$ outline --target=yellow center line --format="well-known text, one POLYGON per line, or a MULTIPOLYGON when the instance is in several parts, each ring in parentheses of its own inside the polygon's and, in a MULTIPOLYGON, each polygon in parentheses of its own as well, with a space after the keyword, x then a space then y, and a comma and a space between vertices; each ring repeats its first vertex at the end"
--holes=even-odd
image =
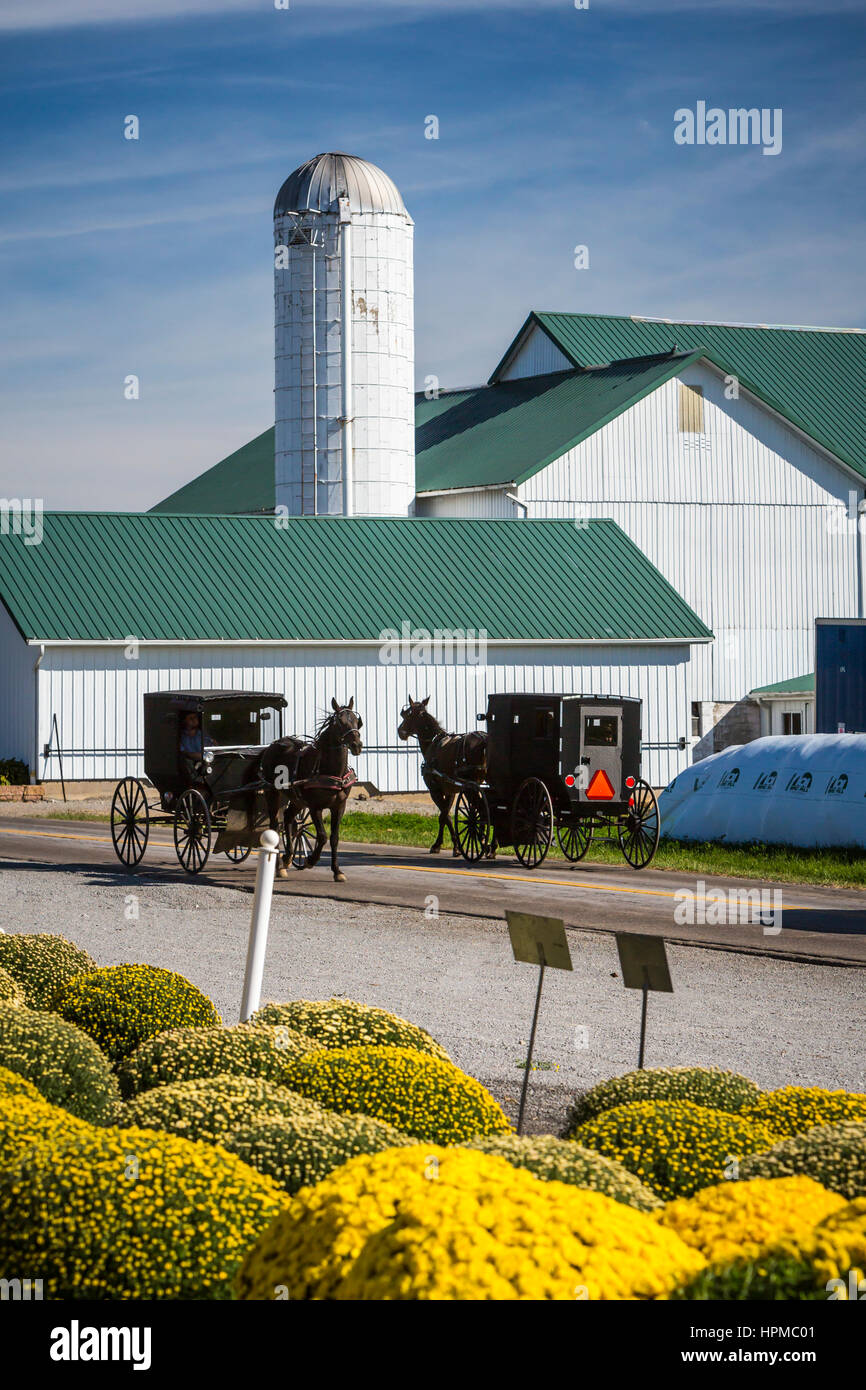
MULTIPOLYGON (((5 835, 54 839, 84 841, 108 846, 112 846, 113 841, 109 838, 66 832, 55 832, 15 829, 7 826, 0 828, 0 835, 5 835)), ((160 847, 171 848, 171 842, 161 840, 151 836, 148 843, 160 847)))
MULTIPOLYGON (((578 880, 566 881, 531 876, 483 871, 425 866, 387 864, 380 867, 401 871, 450 875, 499 880, 510 882, 539 883, 545 886, 558 886, 592 891, 661 897, 671 899, 676 898, 679 891, 662 890, 586 882, 578 880)), ((818 910, 812 906, 791 904, 786 904, 786 910, 818 910)), ((721 888, 715 891, 723 893, 730 890, 721 888)), ((734 891, 748 891, 743 888, 734 891)), ((712 899, 708 905, 712 906, 712 899)))
MULTIPOLYGON (((447 868, 437 866, 381 864, 376 867, 395 871, 458 876, 496 880, 508 882, 533 883, 589 891, 658 897, 672 899, 677 898, 677 891, 652 889, 573 880, 558 880, 532 876, 467 869, 447 868)), ((0 828, 0 835, 25 836, 41 838, 82 841, 105 845, 112 845, 112 840, 106 838, 82 834, 15 829, 6 826, 0 828)), ((789 904, 784 905, 784 910, 820 910, 811 905, 789 904)), ((151 837, 150 843, 158 847, 172 849, 171 842, 151 837)), ((721 888, 715 891, 723 892, 730 891, 721 888)))

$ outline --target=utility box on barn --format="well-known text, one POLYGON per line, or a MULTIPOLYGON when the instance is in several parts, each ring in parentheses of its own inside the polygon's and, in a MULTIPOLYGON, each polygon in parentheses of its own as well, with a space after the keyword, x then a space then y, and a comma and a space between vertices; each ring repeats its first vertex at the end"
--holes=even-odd
POLYGON ((816 734, 866 733, 866 619, 823 619, 816 619, 816 734))

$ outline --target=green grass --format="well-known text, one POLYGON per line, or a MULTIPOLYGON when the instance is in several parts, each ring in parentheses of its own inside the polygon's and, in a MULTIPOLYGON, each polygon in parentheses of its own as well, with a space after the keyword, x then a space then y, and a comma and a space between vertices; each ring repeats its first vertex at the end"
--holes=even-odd
MULTIPOLYGON (((866 852, 854 849, 813 850, 789 846, 735 845, 662 841, 651 868, 697 875, 712 875, 839 887, 866 888, 866 852)), ((436 818, 410 812, 397 812, 381 815, 354 810, 343 817, 341 836, 345 842, 428 848, 436 835, 436 818)), ((615 841, 610 844, 594 844, 583 862, 621 867, 626 863, 615 841)), ((48 813, 50 819, 108 821, 108 815, 66 810, 48 813)), ((547 859, 552 863, 565 864, 564 857, 555 842, 547 859)), ((446 836, 441 858, 450 862, 451 856, 446 836)), ((486 861, 480 868, 495 869, 495 861, 486 861)), ((511 857, 511 851, 503 851, 503 860, 511 857)))

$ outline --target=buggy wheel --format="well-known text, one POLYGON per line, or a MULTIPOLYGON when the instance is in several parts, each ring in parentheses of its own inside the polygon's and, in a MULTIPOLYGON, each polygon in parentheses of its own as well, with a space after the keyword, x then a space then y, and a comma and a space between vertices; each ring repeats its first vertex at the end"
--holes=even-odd
POLYGON ((619 823, 618 836, 620 847, 627 862, 636 870, 644 868, 650 863, 656 852, 660 835, 660 819, 657 800, 651 786, 639 778, 629 798, 629 810, 619 823))
POLYGON ((300 870, 304 868, 307 858, 314 848, 315 840, 311 818, 307 812, 303 811, 294 816, 290 823, 290 851, 291 863, 295 869, 300 870))
POLYGON ((209 857, 211 845, 211 818, 207 803, 201 792, 194 788, 189 788, 180 795, 177 802, 174 819, 174 840, 178 861, 188 873, 198 873, 203 869, 209 857))
POLYGON ((469 788, 460 791, 455 806, 453 817, 453 823, 457 846, 464 860, 471 863, 476 862, 486 854, 489 847, 491 827, 486 797, 482 789, 469 788))
POLYGON ((227 857, 233 864, 238 865, 244 862, 249 856, 251 852, 251 847, 242 845, 238 845, 224 851, 227 857))
POLYGON ((584 858, 592 842, 593 834, 591 824, 584 818, 577 817, 557 821, 557 840, 564 856, 571 862, 578 862, 584 858))
POLYGON ((511 841, 518 859, 525 867, 533 869, 539 866, 546 857, 552 841, 554 818, 551 798, 546 785, 539 779, 530 776, 522 783, 515 798, 512 812, 511 841))
POLYGON ((111 807, 111 831, 114 848, 118 858, 128 868, 134 868, 142 858, 148 842, 150 818, 146 795, 141 783, 136 779, 129 777, 119 782, 113 795, 111 807))

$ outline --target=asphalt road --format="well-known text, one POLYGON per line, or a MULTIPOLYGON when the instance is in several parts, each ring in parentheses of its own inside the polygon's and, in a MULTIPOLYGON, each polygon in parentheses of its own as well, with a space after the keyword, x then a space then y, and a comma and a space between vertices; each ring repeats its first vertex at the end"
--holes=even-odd
MULTIPOLYGON (((445 854, 435 857, 420 849, 347 844, 341 847, 341 863, 348 881, 335 885, 325 857, 314 871, 290 872, 290 879, 277 881, 277 894, 418 909, 434 920, 436 913, 501 920, 508 908, 562 918, 570 929, 597 932, 636 931, 663 936, 670 941, 734 952, 827 963, 866 965, 866 896, 863 892, 707 876, 705 894, 756 889, 769 895, 762 904, 764 925, 737 920, 727 896, 727 921, 714 921, 719 909, 707 902, 701 919, 700 893, 694 875, 652 870, 638 873, 605 865, 555 863, 530 873, 510 855, 474 867, 445 854), (679 896, 684 890, 697 895, 692 921, 682 920, 686 905, 679 896)), ((90 873, 94 882, 104 884, 159 883, 188 877, 177 862, 169 828, 154 827, 144 860, 136 872, 128 873, 115 858, 108 824, 0 816, 0 858, 6 869, 53 863, 90 873)), ((254 878, 254 856, 237 868, 221 856, 211 859, 197 882, 250 892, 254 878)))

